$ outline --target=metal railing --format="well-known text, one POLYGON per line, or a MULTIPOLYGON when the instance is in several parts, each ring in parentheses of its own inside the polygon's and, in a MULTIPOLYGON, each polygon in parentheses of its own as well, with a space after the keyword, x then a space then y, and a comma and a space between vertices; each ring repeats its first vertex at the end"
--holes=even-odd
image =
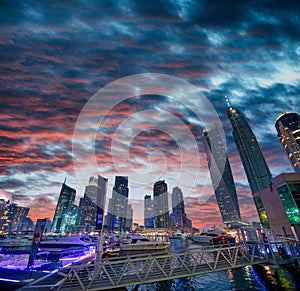
POLYGON ((54 290, 105 290, 133 285, 142 284, 193 276, 207 273, 220 271, 255 264, 267 262, 266 254, 260 244, 253 244, 250 249, 247 244, 237 244, 233 245, 223 246, 212 248, 187 250, 180 252, 169 252, 161 254, 148 254, 98 260, 87 264, 63 268, 56 274, 56 281, 49 285, 49 276, 46 283, 40 280, 37 284, 33 283, 21 288, 25 290, 36 288, 50 287, 54 290), (57 275, 61 276, 59 279, 57 275))

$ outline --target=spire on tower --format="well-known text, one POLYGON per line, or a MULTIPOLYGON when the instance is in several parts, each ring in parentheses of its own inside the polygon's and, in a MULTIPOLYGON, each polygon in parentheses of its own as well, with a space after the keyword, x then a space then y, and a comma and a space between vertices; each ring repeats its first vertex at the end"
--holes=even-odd
POLYGON ((225 97, 225 101, 227 106, 229 107, 227 108, 231 108, 231 107, 228 96, 227 95, 223 96, 225 97))

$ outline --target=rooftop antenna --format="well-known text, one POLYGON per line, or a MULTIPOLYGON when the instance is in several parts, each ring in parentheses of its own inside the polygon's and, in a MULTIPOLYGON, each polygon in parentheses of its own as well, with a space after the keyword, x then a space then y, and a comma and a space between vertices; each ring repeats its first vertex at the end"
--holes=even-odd
POLYGON ((66 183, 66 177, 65 177, 63 185, 64 184, 66 183))
POLYGON ((225 101, 227 106, 229 107, 227 108, 231 108, 231 107, 228 96, 227 95, 223 96, 225 97, 225 101))

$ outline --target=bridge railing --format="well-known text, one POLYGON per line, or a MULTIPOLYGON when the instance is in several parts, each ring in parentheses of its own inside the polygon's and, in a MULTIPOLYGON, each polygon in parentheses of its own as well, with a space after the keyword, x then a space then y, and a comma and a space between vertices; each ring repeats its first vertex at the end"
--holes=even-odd
POLYGON ((300 259, 300 245, 299 241, 293 240, 276 240, 272 241, 262 241, 256 242, 258 241, 250 242, 248 241, 243 243, 250 253, 253 245, 255 245, 255 250, 256 248, 257 255, 262 255, 269 263, 274 264, 280 264, 287 263, 288 261, 292 262, 296 259, 300 259))
POLYGON ((141 284, 192 276, 202 274, 235 268, 262 262, 266 262, 266 256, 261 250, 261 245, 254 245, 250 248, 244 244, 235 244, 235 245, 201 249, 196 249, 180 252, 180 251, 161 254, 152 254, 106 259, 95 261, 90 264, 70 267, 66 269, 62 269, 60 273, 64 278, 59 283, 57 290, 87 290, 97 288, 97 290, 106 290, 112 288, 122 287, 130 285, 141 284))

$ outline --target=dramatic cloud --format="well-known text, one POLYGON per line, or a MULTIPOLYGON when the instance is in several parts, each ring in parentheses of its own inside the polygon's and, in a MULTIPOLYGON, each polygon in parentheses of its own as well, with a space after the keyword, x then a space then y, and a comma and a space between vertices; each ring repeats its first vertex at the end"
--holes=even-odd
MULTIPOLYGON (((202 125, 191 108, 186 108, 187 92, 179 92, 180 102, 169 100, 166 96, 176 84, 170 83, 168 88, 161 86, 163 94, 142 95, 140 86, 135 86, 135 96, 125 96, 126 100, 107 110, 105 100, 99 100, 97 115, 86 116, 77 144, 72 142, 76 120, 88 100, 100 89, 117 80, 134 74, 157 73, 175 76, 190 83, 206 96, 216 111, 222 123, 227 143, 227 149, 235 180, 243 221, 254 221, 258 219, 244 171, 231 132, 224 95, 228 95, 232 105, 244 113, 259 143, 274 176, 292 170, 277 137, 274 125, 279 114, 284 111, 299 112, 300 76, 299 62, 300 54, 300 4, 295 1, 231 1, 230 5, 225 1, 178 1, 168 0, 151 2, 130 0, 113 1, 4 1, 0 5, 0 109, 0 189, 14 194, 15 203, 31 208, 30 214, 34 219, 46 216, 52 219, 61 184, 66 176, 69 186, 77 189, 77 199, 82 195, 89 176, 99 174, 109 178, 108 196, 110 197, 115 175, 126 175, 126 164, 120 151, 128 148, 128 159, 132 168, 139 174, 151 167, 158 175, 149 175, 149 180, 165 179, 171 193, 172 187, 181 186, 185 195, 187 211, 195 226, 202 227, 222 222, 212 189, 202 142, 202 125), (177 176, 183 164, 193 175, 185 174, 183 185, 177 185, 177 176), (92 143, 89 138, 99 117, 105 117, 99 125, 92 143), (192 135, 199 152, 199 161, 195 160, 192 140, 186 137, 192 135), (74 150, 81 158, 77 163, 78 169, 74 168, 74 150), (85 155, 88 148, 94 149, 95 157, 85 155), (191 184, 195 183, 192 193, 186 193, 191 184), (125 133, 133 133, 130 139, 124 140, 125 133), (86 172, 84 176, 77 175, 80 169, 86 172), (90 167, 96 159, 97 168, 90 167), (112 146, 113 139, 120 142, 112 146)), ((152 183, 138 185, 135 176, 128 178, 133 207, 137 209, 143 205, 143 196, 152 193, 152 183)), ((136 220, 140 222, 143 214, 140 210, 134 210, 136 220)), ((116 98, 115 92, 110 92, 111 104, 116 98)), ((202 116, 206 116, 206 109, 201 107, 202 116)), ((200 95, 196 95, 192 99, 199 102, 200 95)))

